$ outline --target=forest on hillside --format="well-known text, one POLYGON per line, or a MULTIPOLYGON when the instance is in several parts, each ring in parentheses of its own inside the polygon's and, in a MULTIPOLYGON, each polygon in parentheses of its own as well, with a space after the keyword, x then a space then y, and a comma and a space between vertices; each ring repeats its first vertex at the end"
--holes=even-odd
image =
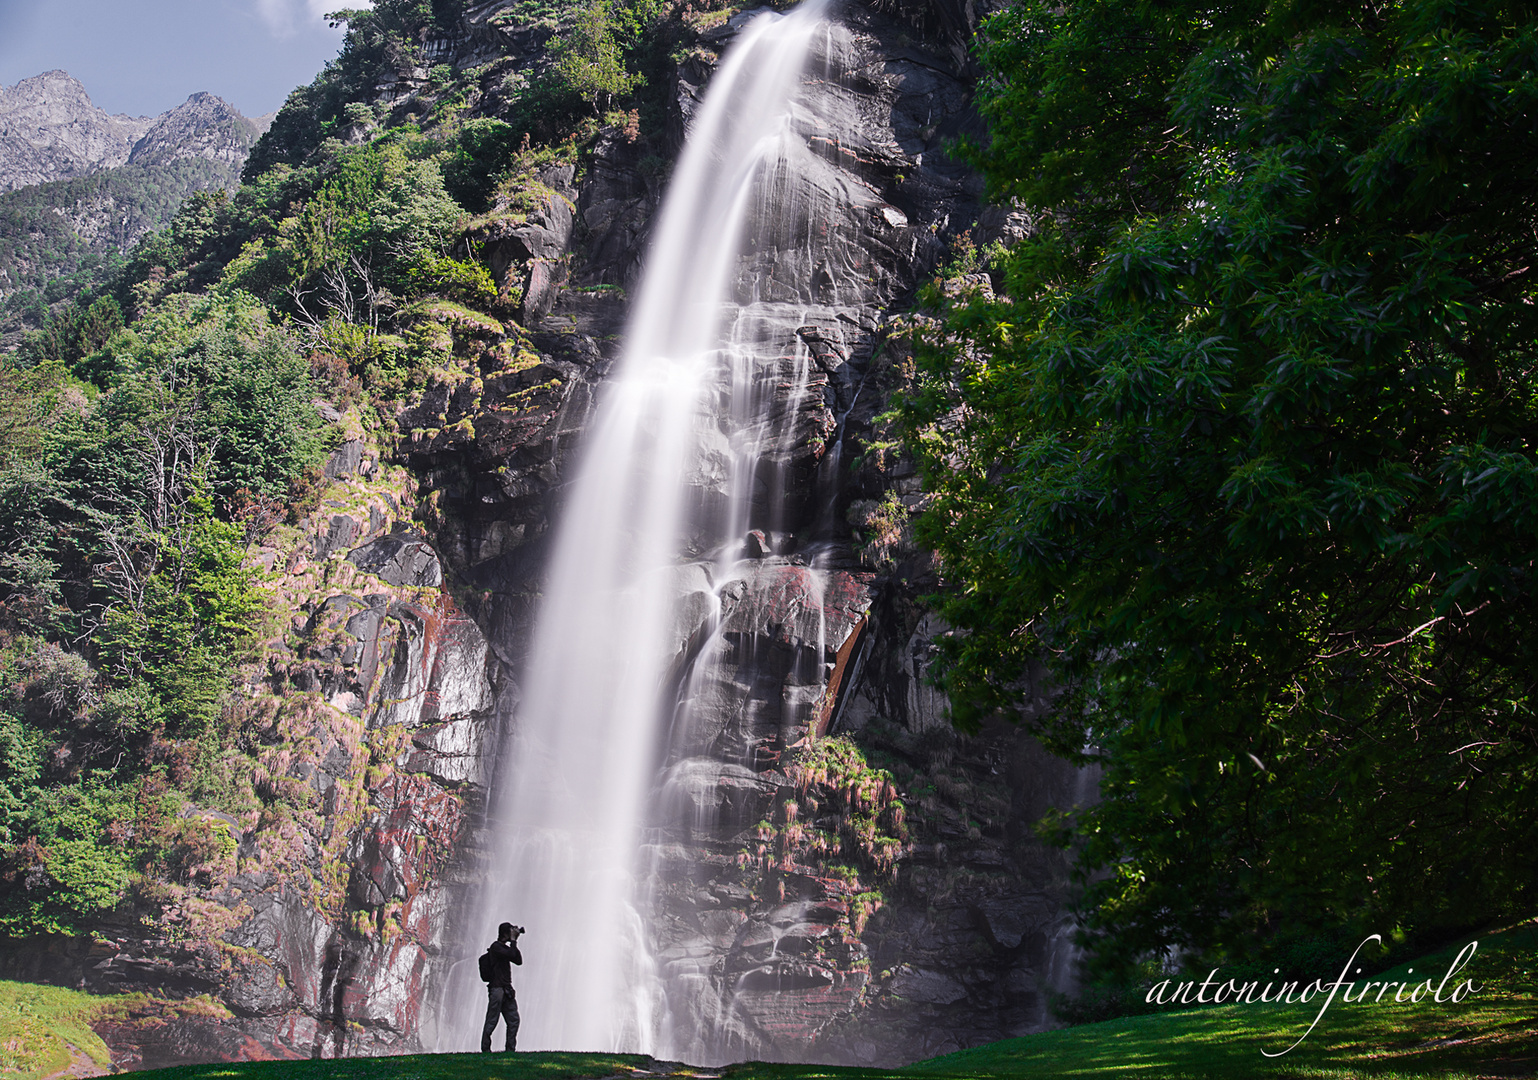
POLYGON ((124 259, 86 265, 87 286, 54 307, 0 364, 0 822, 0 928, 8 935, 82 932, 126 897, 154 900, 156 881, 179 881, 231 840, 177 814, 189 802, 229 815, 284 800, 254 785, 255 749, 237 686, 272 626, 255 587, 263 572, 244 558, 252 542, 313 510, 329 441, 337 438, 311 402, 373 403, 372 423, 392 424, 395 405, 452 352, 459 323, 513 318, 521 297, 499 293, 470 236, 487 214, 520 215, 544 194, 534 168, 574 155, 602 122, 592 95, 626 94, 641 81, 616 60, 654 47, 659 10, 596 6, 537 87, 540 144, 500 119, 461 116, 472 96, 488 112, 508 105, 488 71, 433 70, 426 115, 376 116, 368 92, 435 19, 453 24, 456 5, 397 2, 352 14, 343 53, 309 86, 297 89, 248 162, 241 187, 188 196, 169 227, 142 240, 124 259))
POLYGON ((51 306, 118 274, 125 254, 142 235, 165 226, 190 193, 230 187, 236 179, 233 168, 201 157, 167 162, 128 165, 77 178, 41 184, 0 194, 0 333, 40 328, 48 321, 51 306))
MULTIPOLYGON (((1534 910, 1538 877, 1538 728, 1535 724, 1538 525, 1538 191, 1538 18, 1520 2, 1428 0, 1370 3, 1021 0, 985 20, 974 49, 987 137, 951 148, 986 176, 990 198, 1028 213, 1030 234, 1011 248, 957 242, 907 322, 918 364, 889 421, 922 470, 930 502, 913 527, 940 562, 941 682, 962 730, 1017 709, 1030 665, 1044 662, 1058 690, 1054 710, 1032 723, 1055 753, 1103 768, 1100 802, 1044 826, 1080 862, 1080 920, 1106 1009, 1161 963, 1305 963, 1371 931, 1418 944, 1534 910)), ((523 219, 551 194, 538 173, 555 162, 579 167, 602 130, 664 150, 666 72, 698 22, 728 9, 631 0, 526 5, 522 20, 565 27, 537 72, 432 67, 422 91, 391 107, 374 90, 467 6, 462 0, 386 0, 349 13, 343 51, 312 84, 297 89, 252 153, 236 190, 197 193, 122 259, 90 263, 64 251, 26 254, 83 271, 69 297, 43 289, 27 311, 40 323, 0 365, 0 934, 80 933, 128 897, 151 899, 235 839, 178 815, 187 800, 231 815, 282 804, 282 790, 256 783, 254 719, 241 703, 267 627, 252 542, 315 509, 321 463, 336 436, 313 402, 359 406, 379 439, 400 439, 395 410, 488 319, 518 341, 522 295, 494 278, 478 240, 495 219, 523 219)))

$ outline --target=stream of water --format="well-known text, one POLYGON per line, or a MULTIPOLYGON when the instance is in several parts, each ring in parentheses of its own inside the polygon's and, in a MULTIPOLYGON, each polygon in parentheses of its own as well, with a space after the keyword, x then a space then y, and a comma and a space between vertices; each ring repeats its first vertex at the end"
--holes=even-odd
MULTIPOLYGON (((748 527, 744 497, 729 497, 705 526, 693 491, 752 489, 754 462, 724 432, 766 430, 765 418, 739 412, 753 395, 721 391, 735 383, 752 384, 754 353, 740 321, 722 317, 736 288, 745 220, 773 188, 773 171, 785 158, 791 113, 810 49, 823 23, 826 0, 808 0, 788 15, 760 14, 745 26, 713 77, 662 206, 642 282, 633 302, 623 355, 600 400, 559 525, 513 732, 493 784, 490 818, 497 840, 476 926, 488 943, 503 919, 529 927, 515 979, 524 1018, 518 1048, 650 1052, 675 1045, 662 984, 650 947, 640 839, 672 703, 663 699, 683 645, 676 601, 715 545, 748 527)), ((486 998, 472 962, 456 966, 440 1010, 439 1050, 475 1049, 486 998)))

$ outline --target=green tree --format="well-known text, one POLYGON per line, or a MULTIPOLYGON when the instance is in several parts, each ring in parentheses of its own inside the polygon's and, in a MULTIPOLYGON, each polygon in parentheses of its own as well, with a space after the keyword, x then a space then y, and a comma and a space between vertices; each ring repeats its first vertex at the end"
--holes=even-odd
POLYGON ((639 84, 641 78, 627 70, 621 43, 617 36, 619 25, 610 0, 591 0, 576 10, 569 33, 557 48, 555 70, 570 91, 587 102, 595 113, 601 115, 611 106, 613 99, 627 95, 639 84))
MULTIPOLYGON (((265 497, 279 497, 295 477, 318 460, 322 450, 319 418, 312 403, 314 389, 307 363, 290 334, 274 324, 265 307, 246 294, 235 293, 204 298, 181 295, 170 298, 81 364, 114 390, 93 421, 115 429, 104 438, 117 440, 119 466, 158 441, 184 439, 197 447, 192 460, 207 458, 206 478, 214 495, 226 502, 241 490, 265 497)), ((100 465, 112 449, 99 445, 90 459, 100 465)), ((173 460, 168 450, 154 449, 154 460, 173 460)), ((135 484, 155 470, 147 467, 135 484)), ((119 497, 135 500, 114 486, 119 497)))
POLYGON ((39 732, 28 727, 20 718, 0 711, 0 852, 13 847, 27 840, 35 807, 36 789, 42 773, 43 740, 39 732))
POLYGON ((470 210, 480 212, 488 207, 493 186, 510 169, 522 134, 504 121, 490 117, 473 119, 461 125, 451 146, 443 171, 446 189, 458 203, 470 210))
POLYGON ((106 605, 95 641, 102 666, 129 687, 141 681, 157 696, 155 710, 164 714, 169 732, 180 737, 194 737, 209 729, 217 718, 229 689, 229 679, 238 651, 251 636, 263 604, 254 587, 255 573, 242 565, 246 548, 239 527, 216 518, 208 494, 194 489, 180 518, 169 523, 172 531, 153 534, 142 527, 126 536, 119 550, 131 550, 142 559, 137 578, 118 591, 106 605))
MULTIPOLYGON (((82 918, 98 917, 115 907, 131 883, 139 845, 127 841, 139 812, 130 789, 92 779, 74 784, 26 788, 33 801, 23 813, 24 828, 29 832, 26 841, 7 850, 0 866, 7 887, 0 891, 0 933, 10 935, 75 933, 82 918)), ((19 737, 0 720, 0 738, 14 747, 21 745, 19 737)), ((19 778, 12 767, 7 782, 19 778)))
POLYGON ((65 600, 60 564, 60 536, 68 532, 65 522, 73 509, 57 479, 37 460, 16 460, 0 468, 0 630, 50 633, 64 630, 72 620, 65 600))
POLYGON ((907 426, 935 497, 919 532, 941 554, 946 582, 942 677, 963 726, 1018 704, 1034 663, 1046 661, 1062 696, 1036 727, 1057 751, 1104 767, 1100 803, 1063 822, 1062 842, 1081 845, 1086 924, 1102 964, 1125 965, 1168 946, 1238 955, 1278 936, 1400 930, 1428 935, 1531 909, 1538 876, 1538 823, 1520 808, 1538 799, 1538 635, 1538 449, 1537 205, 1524 178, 1538 158, 1538 22, 1525 4, 1407 0, 1392 4, 1169 5, 1129 0, 1021 4, 986 24, 984 108, 995 138, 975 154, 997 195, 1017 197, 1036 213, 1037 233, 991 266, 1004 295, 962 295, 921 339, 921 379, 905 406, 907 426))
POLYGON ((448 195, 435 154, 439 147, 430 141, 391 133, 339 155, 323 184, 301 206, 278 222, 274 237, 255 239, 225 266, 221 288, 258 290, 271 302, 297 316, 312 333, 330 318, 374 328, 399 306, 400 294, 409 289, 411 272, 423 258, 444 255, 465 217, 463 209, 448 195))

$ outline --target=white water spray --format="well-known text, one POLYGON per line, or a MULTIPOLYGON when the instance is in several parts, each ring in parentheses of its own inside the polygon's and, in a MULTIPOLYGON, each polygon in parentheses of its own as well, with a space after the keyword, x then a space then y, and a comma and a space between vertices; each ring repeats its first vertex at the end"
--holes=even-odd
MULTIPOLYGON (((503 919, 529 927, 521 944, 525 965, 514 973, 523 1017, 518 1048, 649 1052, 672 1041, 635 884, 640 831, 659 750, 660 691, 680 647, 673 626, 676 569, 689 544, 686 498, 690 475, 713 467, 708 458, 720 437, 710 405, 721 344, 721 309, 734 283, 743 218, 763 164, 780 158, 790 107, 827 0, 807 0, 789 16, 761 15, 744 29, 710 86, 667 195, 616 375, 606 386, 557 535, 514 732, 501 761, 492 806, 492 864, 478 919, 469 925, 489 943, 503 919)), ((439 1049, 470 1049, 477 1045, 485 998, 471 962, 456 968, 439 1017, 439 1049)))

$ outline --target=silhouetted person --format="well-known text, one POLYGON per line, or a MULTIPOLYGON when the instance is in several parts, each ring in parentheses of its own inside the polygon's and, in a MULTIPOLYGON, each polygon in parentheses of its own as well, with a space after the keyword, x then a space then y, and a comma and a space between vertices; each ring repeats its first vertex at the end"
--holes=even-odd
POLYGON ((483 975, 489 967, 488 990, 488 1003, 481 1041, 481 1052, 491 1052, 491 1041, 499 1016, 506 1024, 506 1052, 514 1052, 520 1020, 511 979, 511 965, 523 963, 516 941, 521 929, 505 922, 499 925, 499 938, 488 947, 483 966, 483 975))

